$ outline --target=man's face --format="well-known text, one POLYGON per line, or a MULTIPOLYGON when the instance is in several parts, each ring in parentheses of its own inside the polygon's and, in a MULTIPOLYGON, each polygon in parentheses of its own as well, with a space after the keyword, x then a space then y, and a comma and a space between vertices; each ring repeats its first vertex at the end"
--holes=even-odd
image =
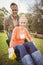
POLYGON ((12 5, 11 8, 12 13, 15 17, 18 13, 18 7, 16 5, 12 5))

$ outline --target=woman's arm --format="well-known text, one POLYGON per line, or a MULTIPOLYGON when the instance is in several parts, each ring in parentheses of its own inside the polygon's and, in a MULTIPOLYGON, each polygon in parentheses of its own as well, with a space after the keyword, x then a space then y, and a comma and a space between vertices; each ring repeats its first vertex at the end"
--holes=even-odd
POLYGON ((26 39, 32 42, 33 42, 32 38, 27 29, 26 30, 26 39))
POLYGON ((12 35, 10 43, 10 47, 14 47, 15 46, 16 38, 16 32, 17 28, 15 27, 12 33, 12 35))

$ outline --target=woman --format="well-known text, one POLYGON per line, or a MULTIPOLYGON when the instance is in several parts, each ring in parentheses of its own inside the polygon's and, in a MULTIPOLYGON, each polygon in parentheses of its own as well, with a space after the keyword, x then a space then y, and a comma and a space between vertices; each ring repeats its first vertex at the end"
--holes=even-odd
MULTIPOLYGON (((20 17, 20 19, 19 19, 19 26, 14 28, 13 33, 12 33, 12 38, 11 37, 10 48, 13 48, 14 50, 18 50, 20 54, 20 57, 23 63, 23 65, 34 65, 34 63, 36 63, 36 65, 43 65, 43 63, 40 62, 36 60, 39 58, 39 57, 37 57, 37 54, 39 54, 40 55, 40 57, 42 57, 41 53, 39 53, 39 51, 37 51, 36 47, 34 46, 32 38, 30 35, 27 29, 25 28, 27 21, 26 17, 24 15, 20 17), (25 39, 28 38, 30 40, 30 42, 25 42, 25 39), (29 51, 27 50, 28 47, 29 51), (36 56, 35 56, 35 53, 36 53, 36 56), (34 60, 34 62, 33 61, 34 60), (37 57, 37 58, 36 58, 37 57), (37 62, 37 63, 36 62, 37 62)), ((42 58, 41 58, 42 59, 42 58)), ((39 59, 40 60, 40 59, 39 59)))

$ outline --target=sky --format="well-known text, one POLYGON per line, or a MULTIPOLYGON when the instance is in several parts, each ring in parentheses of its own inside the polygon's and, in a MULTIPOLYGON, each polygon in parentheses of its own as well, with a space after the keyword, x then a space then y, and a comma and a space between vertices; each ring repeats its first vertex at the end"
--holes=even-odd
POLYGON ((31 9, 34 5, 36 3, 35 0, 0 0, 0 8, 5 7, 8 11, 12 11, 10 9, 10 5, 13 1, 14 2, 18 5, 19 14, 20 12, 27 13, 28 11, 31 12, 32 12, 31 9))

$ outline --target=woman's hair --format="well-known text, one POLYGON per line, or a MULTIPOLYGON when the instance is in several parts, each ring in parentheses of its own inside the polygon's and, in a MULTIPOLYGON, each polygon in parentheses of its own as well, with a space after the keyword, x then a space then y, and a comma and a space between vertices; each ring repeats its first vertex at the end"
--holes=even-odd
POLYGON ((20 16, 19 19, 25 19, 27 24, 28 21, 25 15, 24 14, 20 16))

